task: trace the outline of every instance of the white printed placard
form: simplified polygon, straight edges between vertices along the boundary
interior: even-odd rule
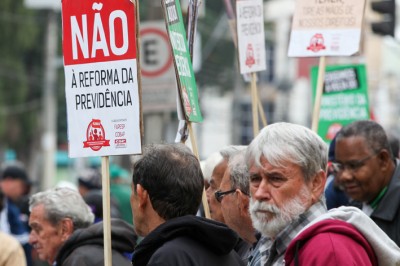
[[[308,57],[331,56],[348,56],[353,55],[359,51],[361,36],[361,32],[365,6],[365,0],[334,0],[330,1],[320,0],[296,0],[296,6],[293,21],[288,52],[288,56],[293,57]]]
[[[237,22],[238,46],[240,69],[240,73],[243,74],[266,70],[266,59],[265,42],[264,27],[263,4],[263,0],[240,0],[236,2]]]
[[[119,0],[108,0],[99,2],[63,0],[62,5],[63,33],[63,48],[65,75],[65,87],[67,106],[68,136],[69,144],[69,157],[103,156],[141,153],[140,106],[140,97],[138,85],[136,30],[136,19],[135,6],[131,1]]]

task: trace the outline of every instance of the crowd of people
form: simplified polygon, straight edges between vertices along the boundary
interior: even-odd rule
[[[329,147],[315,132],[303,126],[284,122],[268,125],[246,146],[226,146],[201,163],[187,146],[179,143],[145,145],[142,155],[132,156],[132,175],[120,168],[110,171],[115,186],[112,198],[111,240],[113,265],[180,265],[185,266],[216,265],[243,265],[254,266],[277,265],[381,265],[385,266],[400,265],[400,181],[399,140],[389,136],[379,124],[373,121],[362,120],[344,126],[336,135]],[[104,265],[104,249],[101,195],[101,174],[93,169],[81,173],[78,178],[78,189],[58,187],[30,195],[31,182],[21,167],[16,165],[2,169],[1,176],[0,215],[0,266],[33,265],[39,260],[55,266],[80,265]],[[211,218],[205,217],[202,207],[202,195],[205,188]],[[18,219],[18,226],[9,224]]]

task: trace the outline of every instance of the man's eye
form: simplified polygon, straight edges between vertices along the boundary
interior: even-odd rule
[[[348,163],[348,167],[353,170],[359,168],[360,167],[360,163],[356,162],[350,162],[352,163]]]
[[[250,176],[250,182],[254,183],[259,182],[261,181],[261,177],[259,176]]]
[[[281,176],[270,176],[269,179],[270,182],[273,183],[279,183],[284,181],[284,178]]]

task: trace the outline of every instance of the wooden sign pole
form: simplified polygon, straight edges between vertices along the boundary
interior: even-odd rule
[[[256,73],[253,72],[251,75],[251,87],[252,105],[253,125],[253,134],[255,138],[258,134],[259,132],[259,127],[258,108],[258,97],[256,83]]]
[[[102,193],[103,215],[103,228],[104,250],[104,266],[112,266],[111,237],[111,230],[110,197],[110,189],[109,166],[109,158],[110,157],[106,156],[101,157],[102,179]]]
[[[188,124],[189,134],[192,146],[193,152],[199,161],[200,161],[197,145],[195,135],[192,127],[192,123],[190,121],[186,123]],[[206,194],[204,187],[203,186],[202,201],[204,210],[206,218],[211,218],[210,213],[210,211],[207,199]]]
[[[318,76],[316,92],[312,122],[312,130],[317,133],[318,131],[319,117],[320,113],[321,101],[323,92],[323,88],[325,76],[325,69],[326,63],[325,56],[321,56],[319,61]]]
[[[264,112],[262,104],[259,97],[258,98],[258,110],[263,124],[263,128],[264,127],[268,125],[267,123],[267,120]]]
[[[190,57],[193,63],[193,53],[194,39],[196,27],[197,20],[198,7],[201,2],[196,0],[190,3],[194,6],[191,7],[190,4],[188,8],[188,30],[187,35],[189,51],[190,51]],[[199,154],[195,135],[192,127],[192,123],[189,121],[185,121],[188,127],[190,139],[192,146],[193,152],[200,163],[200,158]],[[203,186],[202,198],[202,202],[205,215],[206,218],[211,219],[209,207],[205,190]],[[191,10],[193,11],[189,12]]]

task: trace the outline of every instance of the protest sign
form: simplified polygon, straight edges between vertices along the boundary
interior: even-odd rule
[[[251,87],[252,105],[253,127],[253,132],[254,136],[258,135],[259,129],[258,107],[260,107],[256,82],[257,77],[255,73],[266,69],[266,61],[265,44],[264,27],[263,4],[263,0],[240,0],[236,2],[236,14],[237,38],[238,36],[237,45],[239,57],[240,73],[243,74],[251,74]]]
[[[368,90],[366,74],[366,70],[364,65],[337,65],[335,66],[327,66],[325,76],[323,90],[319,120],[318,133],[325,141],[330,142],[341,127],[357,120],[370,119],[368,95]],[[318,68],[314,67],[311,71],[311,76],[313,91],[313,97],[315,100],[318,74]]]
[[[266,70],[266,60],[265,43],[264,28],[263,5],[263,0],[241,0],[236,2],[238,47],[240,68],[240,73],[243,74]]]
[[[353,55],[359,51],[361,36],[361,31],[365,6],[365,0],[334,0],[330,1],[322,0],[297,0],[294,14],[290,39],[288,55],[292,57],[347,56]]]
[[[65,71],[65,87],[67,106],[69,151],[70,157],[102,156],[141,153],[141,125],[139,82],[136,57],[137,49],[136,27],[137,23],[134,3],[130,1],[114,0],[103,1],[98,3],[91,1],[81,1],[63,0],[62,4],[63,36],[63,48]]]
[[[169,38],[171,45],[177,77],[180,98],[185,114],[186,120],[193,122],[202,122],[203,120],[199,104],[198,97],[197,87],[191,60],[187,41],[185,28],[183,22],[182,13],[179,0],[162,0],[166,25]]]

